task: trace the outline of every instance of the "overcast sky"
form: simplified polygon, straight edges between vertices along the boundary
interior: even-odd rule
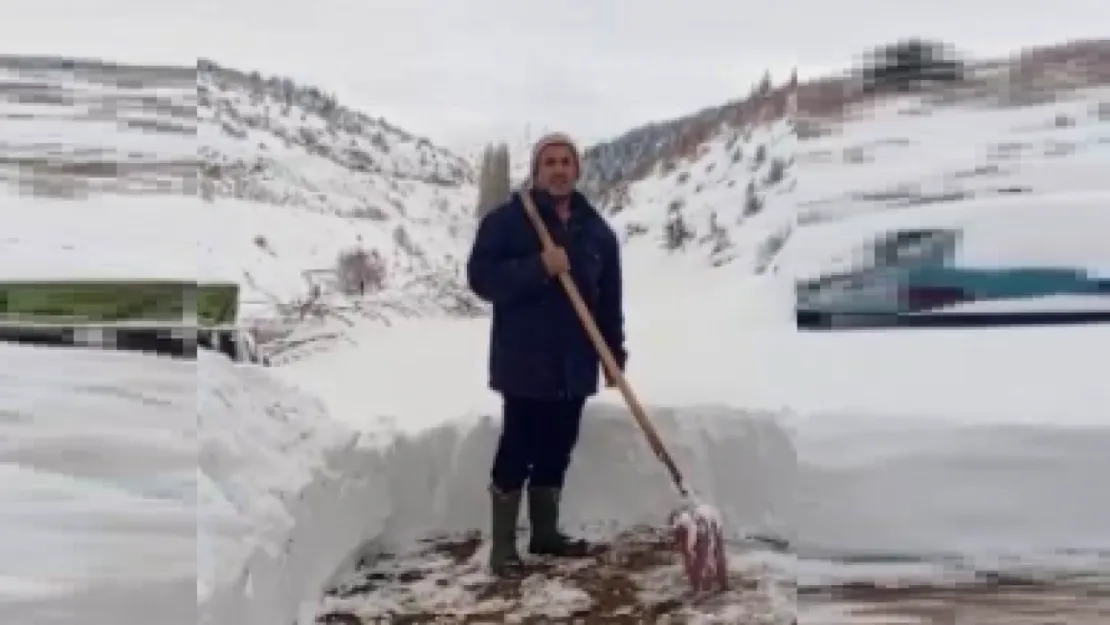
[[[199,55],[240,69],[283,74],[336,93],[342,102],[453,147],[490,139],[520,141],[530,125],[533,137],[542,127],[564,129],[588,142],[611,136],[648,121],[677,116],[738,97],[768,68],[779,81],[797,64],[803,77],[848,67],[866,47],[911,35],[940,38],[976,54],[1001,54],[1027,45],[1106,36],[1106,0],[1008,1],[964,0],[947,4],[914,0],[788,0],[783,2],[719,0],[0,0],[0,54],[45,53],[101,57],[135,62],[192,64]]]

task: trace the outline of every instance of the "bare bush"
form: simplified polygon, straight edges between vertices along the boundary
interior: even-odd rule
[[[386,272],[384,262],[378,251],[368,252],[360,247],[352,250],[341,252],[337,260],[336,271],[336,279],[339,290],[348,296],[361,295],[382,290],[385,285]]]

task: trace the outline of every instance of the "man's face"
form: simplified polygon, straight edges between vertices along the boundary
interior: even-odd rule
[[[556,197],[568,197],[573,192],[578,175],[576,160],[573,150],[569,147],[564,145],[549,145],[540,152],[536,181],[537,187],[544,190]]]

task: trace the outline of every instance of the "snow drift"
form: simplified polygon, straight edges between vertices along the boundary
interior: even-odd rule
[[[115,625],[135,621],[136,615],[157,614],[159,624],[184,625],[196,623],[196,476],[195,363],[137,354],[77,349],[46,349],[0,345],[0,623]]]
[[[1110,500],[1099,477],[1110,471],[1110,431],[1105,425],[1056,423],[1029,424],[971,423],[960,420],[833,416],[799,429],[795,440],[802,465],[798,489],[800,513],[796,528],[800,551],[935,557],[958,554],[964,565],[994,567],[999,557],[1008,557],[1013,564],[1071,569],[1075,567],[1106,567],[1110,562]]]
[[[201,583],[198,587],[203,623],[256,625],[312,621],[322,591],[332,579],[377,550],[409,542],[421,536],[487,527],[486,485],[498,428],[493,417],[474,414],[411,433],[402,433],[388,422],[357,432],[329,418],[321,402],[270,377],[264,370],[234,365],[220,356],[202,354],[198,400],[201,432]],[[785,533],[796,463],[792,441],[770,416],[744,413],[722,406],[650,409],[651,413],[693,487],[720,508],[729,534],[735,538],[750,531]],[[601,405],[588,407],[579,448],[569,477],[564,525],[597,536],[640,523],[661,524],[677,500],[666,475],[624,410]]]

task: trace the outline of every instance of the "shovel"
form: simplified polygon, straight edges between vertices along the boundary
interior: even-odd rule
[[[607,376],[619,390],[654,453],[665,466],[683,502],[669,517],[674,548],[680,553],[686,573],[694,591],[698,593],[728,589],[727,566],[721,516],[715,508],[699,501],[687,487],[681,473],[640,403],[615,359],[570,274],[564,271],[558,278],[599,355]],[[536,231],[545,250],[556,247],[528,190],[523,190],[519,193],[526,212]]]

